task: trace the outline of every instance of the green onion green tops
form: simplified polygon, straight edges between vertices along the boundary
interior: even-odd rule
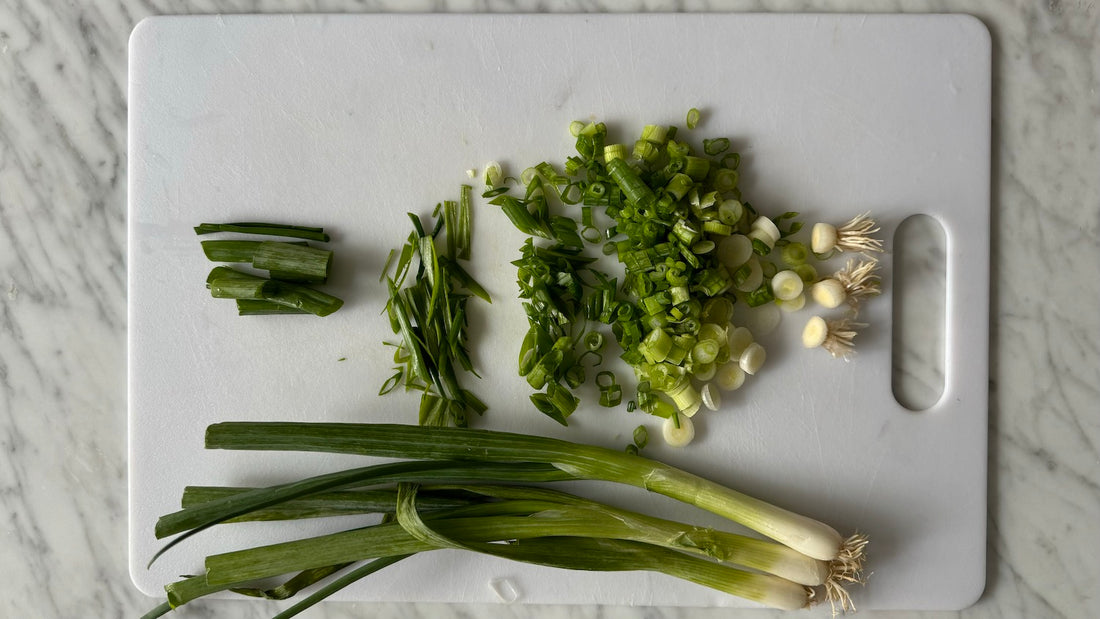
[[[266,276],[224,266],[214,267],[207,279],[207,287],[215,298],[235,299],[239,315],[304,314],[327,316],[343,306],[342,299],[313,288],[328,281],[334,255],[331,250],[311,246],[307,242],[239,239],[201,241],[203,252],[210,261],[243,264],[257,271],[266,271]],[[252,222],[227,224],[202,224],[194,229],[198,235],[226,232],[308,239],[328,242],[329,236],[320,228]]]
[[[711,406],[720,400],[715,389],[736,389],[762,366],[766,357],[762,343],[738,347],[731,336],[740,327],[731,323],[733,306],[800,311],[809,293],[837,307],[846,300],[844,285],[818,281],[813,264],[823,251],[880,251],[881,242],[868,235],[878,230],[866,214],[838,227],[815,225],[814,252],[795,238],[803,226],[792,210],[770,218],[744,199],[740,185],[741,156],[727,137],[705,138],[699,151],[673,127],[646,125],[631,147],[608,141],[608,128],[603,122],[571,123],[576,152],[566,158],[563,172],[544,161],[521,173],[515,195],[498,172],[484,194],[521,231],[528,235],[516,262],[518,286],[530,327],[517,356],[519,372],[537,392],[530,397],[535,408],[564,425],[579,403],[572,391],[584,380],[587,333],[608,330],[620,346],[622,359],[633,368],[639,392],[631,404],[651,414],[670,419],[675,412],[689,418],[701,408],[704,391]],[[613,381],[600,387],[599,403],[607,407],[621,404],[621,391]],[[856,270],[847,280],[871,294],[877,293],[877,280]],[[619,273],[595,264],[601,255],[616,256]],[[687,115],[688,130],[697,127],[701,114],[694,107]]]

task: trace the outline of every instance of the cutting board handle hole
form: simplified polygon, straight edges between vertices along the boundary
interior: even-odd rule
[[[918,213],[907,218],[898,225],[893,240],[893,274],[892,390],[897,403],[914,412],[926,411],[938,402],[944,393],[945,377],[946,271],[947,241],[944,229],[935,218]]]

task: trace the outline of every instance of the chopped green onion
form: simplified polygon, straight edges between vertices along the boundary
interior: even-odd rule
[[[717,368],[715,377],[715,381],[719,388],[729,391],[738,389],[742,386],[745,380],[746,374],[740,366],[738,361],[730,361]]]
[[[695,435],[694,425],[690,417],[679,413],[675,413],[670,417],[666,418],[662,425],[662,433],[666,443],[673,447],[683,447],[690,443],[694,439]]]
[[[796,242],[792,242],[783,246],[781,250],[781,258],[786,264],[792,267],[796,267],[800,265],[805,264],[809,256],[809,249],[802,243]]]
[[[255,249],[252,259],[252,266],[257,269],[297,275],[302,277],[320,280],[327,280],[333,260],[333,251],[295,244],[279,242],[261,242]]]
[[[691,108],[687,114],[686,121],[686,125],[688,129],[695,129],[699,122],[700,118],[700,114],[699,110],[695,108]]]
[[[772,277],[771,283],[771,287],[776,299],[783,301],[791,301],[802,294],[804,283],[797,273],[792,270],[785,270],[777,273]]]
[[[728,150],[730,146],[730,140],[727,138],[719,138],[715,139],[703,139],[703,145],[704,151],[707,155],[716,156]]]
[[[750,375],[754,375],[764,364],[766,357],[765,349],[758,343],[752,341],[742,352],[739,358],[739,365],[744,372]]]
[[[814,283],[810,289],[812,298],[821,306],[830,309],[838,307],[847,300],[847,293],[843,284],[835,278],[827,278]]]

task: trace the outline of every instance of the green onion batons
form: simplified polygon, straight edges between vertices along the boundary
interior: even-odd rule
[[[243,263],[261,271],[267,271],[268,278],[227,267],[214,267],[207,279],[207,286],[214,298],[235,299],[239,315],[308,314],[325,317],[343,306],[342,299],[309,286],[327,282],[333,262],[332,250],[316,248],[303,241],[288,242],[280,241],[230,239],[226,240],[203,240],[201,244],[205,257],[214,262]],[[244,222],[229,224],[202,224],[194,229],[199,235],[220,232],[239,232],[326,241],[330,237],[320,228]]]

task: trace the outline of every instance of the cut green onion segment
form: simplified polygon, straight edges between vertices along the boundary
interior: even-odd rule
[[[256,222],[237,222],[223,224],[203,223],[194,228],[196,234],[201,235],[213,233],[230,232],[299,238],[324,242],[328,242],[330,238],[328,234],[324,232],[323,228]]]
[[[262,277],[227,267],[214,267],[207,279],[207,286],[214,298],[235,299],[239,315],[308,314],[327,316],[343,306],[342,299],[306,286],[327,281],[333,260],[333,251],[312,247],[306,242],[235,240],[205,240],[200,243],[208,260],[217,262],[246,263],[257,269],[268,272],[269,277]],[[272,235],[326,241],[330,238],[322,229],[274,224],[244,222],[229,224],[202,224],[194,229],[199,235],[220,232],[241,232],[259,235]]]

